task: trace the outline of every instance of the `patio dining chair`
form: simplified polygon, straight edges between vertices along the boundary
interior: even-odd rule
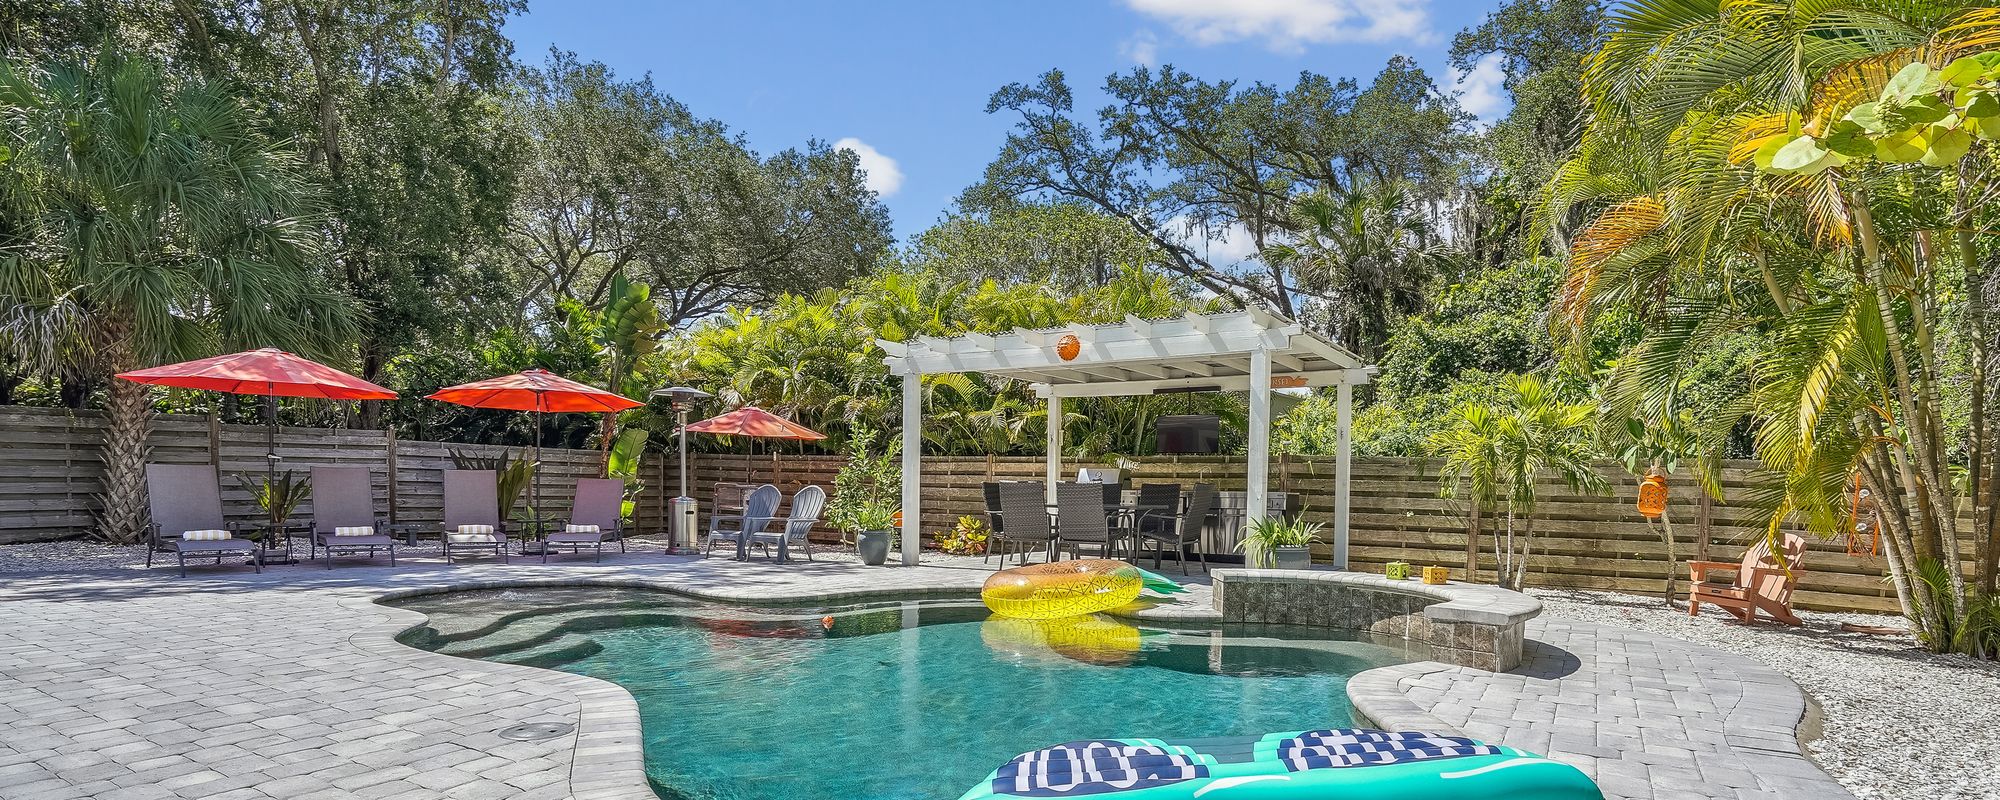
[[[149,569],[155,552],[174,553],[184,578],[188,555],[215,554],[217,566],[229,554],[247,555],[257,572],[261,572],[262,559],[257,541],[234,536],[241,526],[225,521],[215,469],[212,465],[186,465],[147,463],[146,468],[150,516],[146,565]]]
[[[1057,507],[1055,521],[1057,554],[1067,547],[1081,559],[1083,545],[1093,546],[1101,558],[1112,558],[1115,546],[1109,517],[1116,512],[1117,505],[1114,501],[1106,511],[1107,486],[1115,492],[1117,486],[1108,484],[1063,482],[1057,484]]]
[[[595,561],[600,561],[605,543],[616,542],[621,553],[627,550],[622,528],[625,481],[618,478],[582,478],[577,480],[571,513],[562,530],[550,533],[542,542],[542,557],[545,564],[551,550],[567,546],[574,554],[586,547],[594,548]]]
[[[1139,542],[1151,542],[1154,546],[1154,568],[1159,569],[1165,548],[1171,547],[1184,575],[1189,575],[1186,560],[1187,550],[1191,544],[1204,572],[1208,572],[1202,540],[1202,533],[1215,506],[1217,491],[1213,485],[1198,483],[1193,485],[1186,508],[1174,514],[1150,515],[1141,518],[1136,532]],[[1139,543],[1135,542],[1135,561]]]
[[[373,482],[367,467],[313,466],[311,470],[312,503],[310,557],[317,560],[320,550],[326,550],[326,567],[331,570],[336,555],[363,556],[372,560],[378,551],[386,551],[391,566],[395,565],[395,539],[391,534],[387,519],[376,514],[373,496]]]
[[[448,563],[454,563],[458,553],[489,551],[508,562],[507,534],[499,509],[497,474],[494,470],[445,470],[443,474],[444,514],[442,525],[444,554]]]
[[[779,530],[764,530],[750,534],[750,543],[764,549],[768,557],[771,547],[778,547],[777,559],[782,562],[788,558],[790,551],[803,547],[809,561],[813,560],[809,533],[818,522],[826,502],[826,492],[821,486],[809,485],[800,489],[792,498],[788,514],[785,518],[772,520],[770,524],[781,526]]]
[[[989,540],[989,553],[998,548],[1001,557],[1001,568],[1006,567],[1006,558],[1010,550],[1024,555],[1032,548],[1052,548],[1055,541],[1054,531],[1047,507],[1044,484],[1033,482],[1010,482],[999,485],[999,504],[1006,523],[1005,535]]]
[[[744,497],[742,514],[712,514],[705,557],[712,552],[715,545],[720,541],[728,541],[736,546],[739,557],[747,555],[747,547],[752,534],[763,531],[775,516],[783,494],[775,485],[765,484],[755,488]]]
[[[985,502],[985,508],[988,519],[989,531],[988,541],[982,561],[989,561],[994,552],[995,545],[1005,538],[1005,522],[1000,505],[1000,493],[1002,482],[989,481],[982,484],[982,490]]]

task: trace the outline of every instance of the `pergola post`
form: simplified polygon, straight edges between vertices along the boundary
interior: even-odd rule
[[[1061,459],[1063,440],[1063,403],[1061,397],[1051,392],[1047,398],[1046,419],[1047,440],[1046,447],[1046,502],[1053,505],[1056,501],[1056,485],[1062,478]]]
[[[1271,421],[1271,355],[1264,347],[1257,347],[1250,352],[1249,387],[1249,415],[1247,437],[1248,462],[1246,466],[1246,522],[1253,524],[1265,518],[1268,502],[1269,432]]]
[[[1352,384],[1343,382],[1336,386],[1337,417],[1336,422],[1337,440],[1332,555],[1332,561],[1335,568],[1344,570],[1348,568],[1350,511]]]
[[[901,530],[901,552],[903,566],[917,566],[920,549],[921,510],[922,410],[920,376],[913,370],[901,375],[902,385],[902,500],[903,520]]]

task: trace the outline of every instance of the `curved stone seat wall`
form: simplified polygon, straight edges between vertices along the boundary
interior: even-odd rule
[[[1380,575],[1344,572],[1262,569],[1220,569],[1213,572],[1213,604],[1224,621],[1316,626],[1391,635],[1429,644],[1433,660],[1499,672],[1513,669],[1520,664],[1525,622],[1541,613],[1541,602],[1527,595],[1494,586],[1460,583],[1426,585],[1416,580],[1394,581]]]

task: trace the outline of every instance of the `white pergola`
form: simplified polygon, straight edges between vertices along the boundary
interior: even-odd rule
[[[902,377],[903,564],[917,564],[921,521],[922,375],[975,372],[1026,381],[1047,404],[1047,419],[1061,420],[1064,398],[1123,396],[1211,391],[1248,393],[1247,513],[1252,522],[1263,517],[1268,504],[1269,439],[1272,388],[1337,387],[1337,447],[1332,551],[1335,565],[1347,566],[1352,387],[1369,381],[1376,370],[1342,347],[1292,321],[1253,307],[1240,311],[1148,320],[1128,315],[1122,323],[1013,331],[1003,335],[965,334],[951,338],[921,336],[902,343],[877,340],[891,373]],[[1062,425],[1048,427],[1047,480],[1051,490],[1061,478]]]

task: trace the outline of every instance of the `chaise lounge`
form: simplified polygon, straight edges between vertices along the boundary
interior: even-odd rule
[[[217,477],[213,466],[148,463],[146,467],[151,522],[148,527],[147,567],[151,568],[154,552],[170,552],[176,555],[182,577],[186,576],[187,556],[214,554],[217,566],[230,554],[246,555],[260,574],[262,563],[260,547],[256,541],[234,536],[241,526],[226,521],[223,514]]]

